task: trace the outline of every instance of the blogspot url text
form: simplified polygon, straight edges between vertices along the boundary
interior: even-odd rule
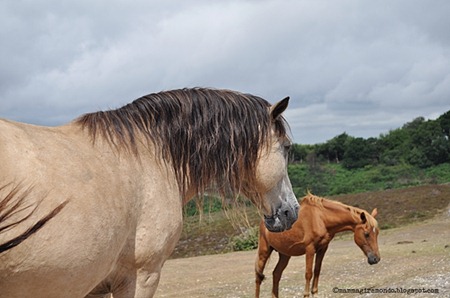
[[[345,293],[352,294],[405,294],[409,295],[422,294],[439,294],[439,289],[429,288],[404,288],[400,287],[392,288],[342,288],[334,287],[332,291],[334,292],[332,293],[347,294]]]

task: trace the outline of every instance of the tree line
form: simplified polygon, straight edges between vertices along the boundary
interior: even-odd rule
[[[307,163],[311,165],[324,162],[333,163],[339,163],[344,167],[348,169],[353,169],[362,168],[369,165],[384,165],[391,166],[403,164],[407,164],[421,168],[425,168],[441,164],[450,162],[450,110],[445,113],[435,120],[425,120],[424,117],[419,117],[405,124],[400,128],[389,131],[387,134],[382,134],[377,138],[368,138],[354,137],[350,136],[345,132],[324,143],[311,145],[294,144],[291,153],[291,163]]]

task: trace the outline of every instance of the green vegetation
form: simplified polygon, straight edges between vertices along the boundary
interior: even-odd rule
[[[289,167],[289,175],[296,194],[301,197],[308,189],[318,195],[332,195],[398,188],[409,186],[433,183],[444,183],[450,181],[450,110],[435,120],[425,121],[424,117],[419,117],[399,128],[377,138],[355,138],[343,133],[322,144],[310,145],[294,144],[291,156],[292,163]]]
[[[259,231],[257,225],[246,230],[240,234],[232,237],[230,239],[230,245],[232,250],[235,251],[246,251],[256,249],[258,246],[258,235]]]
[[[289,166],[289,175],[295,192],[298,197],[303,196],[308,190],[317,195],[326,196],[392,189],[402,188],[410,186],[430,184],[438,184],[450,182],[450,163],[446,163],[424,169],[407,164],[390,166],[384,165],[368,165],[364,167],[350,170],[339,164],[333,164],[332,163],[319,165],[313,168],[306,164],[293,164]]]

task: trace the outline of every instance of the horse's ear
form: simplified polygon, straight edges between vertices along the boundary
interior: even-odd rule
[[[374,208],[371,214],[374,218],[377,216],[378,212],[377,213],[377,208]]]
[[[360,216],[361,219],[363,224],[365,224],[367,220],[366,217],[365,212],[362,212]]]
[[[272,120],[276,120],[286,109],[288,106],[289,101],[289,97],[287,97],[283,99],[270,107],[270,112],[271,118]]]

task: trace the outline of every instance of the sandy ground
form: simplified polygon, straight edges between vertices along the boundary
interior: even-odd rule
[[[450,209],[445,213],[429,221],[400,228],[380,231],[379,242],[381,257],[380,263],[370,266],[362,252],[349,236],[333,240],[325,257],[320,278],[318,297],[450,297]],[[254,297],[254,263],[257,251],[250,251],[180,259],[168,260],[163,269],[160,284],[155,297]],[[292,258],[283,275],[280,285],[280,297],[303,297],[305,256]],[[261,286],[261,297],[271,297],[272,271],[278,259],[278,255],[274,252],[265,270],[266,279]],[[428,293],[389,293],[375,294],[341,293],[346,289],[360,289],[387,291],[438,291],[438,294]]]

